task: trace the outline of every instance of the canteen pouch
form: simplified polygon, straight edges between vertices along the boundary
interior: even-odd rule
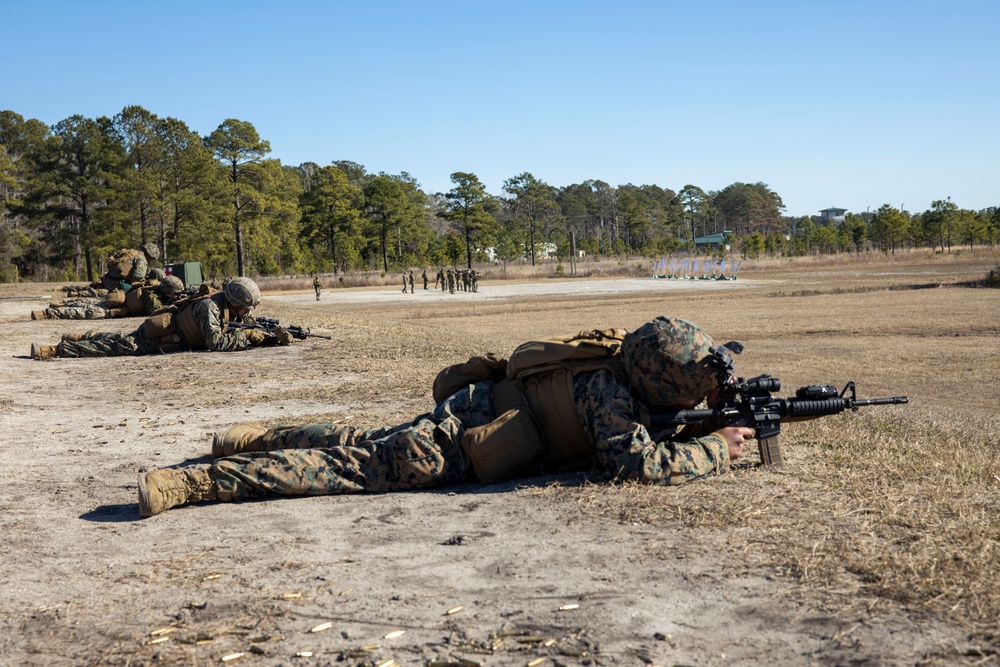
[[[105,307],[109,309],[120,308],[126,304],[126,293],[121,290],[109,290],[105,298]]]
[[[488,424],[466,430],[461,441],[462,448],[469,457],[475,474],[481,484],[491,484],[508,479],[543,455],[544,447],[533,417],[527,409],[516,408],[507,411]]]
[[[152,316],[146,319],[143,326],[145,334],[148,338],[153,339],[161,338],[175,333],[177,329],[174,314],[170,312],[166,312]]]

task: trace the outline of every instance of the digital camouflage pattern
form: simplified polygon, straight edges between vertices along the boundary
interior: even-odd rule
[[[113,255],[109,260],[108,270],[102,278],[102,284],[107,290],[118,289],[128,290],[133,283],[143,282],[148,271],[148,265],[144,251],[132,249],[122,249]],[[127,270],[121,270],[118,265],[120,263],[131,267]]]
[[[225,292],[220,292],[195,302],[191,307],[205,341],[206,349],[210,351],[239,351],[248,349],[253,346],[246,334],[245,330],[226,331],[226,324],[223,320],[222,313],[226,306],[227,300]]]
[[[156,339],[149,339],[145,334],[144,325],[140,325],[136,330],[128,334],[120,334],[108,332],[88,332],[78,341],[61,341],[57,346],[57,356],[71,358],[88,357],[133,356],[152,354],[161,351]],[[225,295],[220,292],[194,303],[191,307],[205,340],[206,348],[211,351],[237,351],[253,347],[243,330],[226,331],[223,325],[221,313],[225,307]],[[169,351],[180,351],[186,348],[173,343]]]
[[[109,310],[103,306],[103,299],[98,303],[90,303],[79,301],[72,302],[59,306],[49,306],[45,311],[46,319],[66,319],[83,320],[104,319],[110,317]]]
[[[417,489],[463,482],[470,478],[471,466],[460,444],[466,429],[492,422],[496,417],[493,405],[493,381],[483,381],[462,389],[440,403],[435,410],[401,426],[370,429],[324,424],[270,429],[262,438],[264,451],[218,458],[210,469],[222,500],[237,500],[272,495],[313,495]],[[580,373],[574,380],[574,403],[584,429],[592,441],[594,466],[616,477],[672,486],[726,471],[729,451],[723,438],[712,434],[702,437],[679,435],[665,442],[654,442],[640,421],[638,407],[627,386],[607,370]]]
[[[89,331],[79,337],[79,340],[63,340],[57,346],[57,357],[74,358],[91,357],[136,356],[156,353],[158,349],[156,341],[146,337],[142,325],[137,330],[128,334],[122,334],[109,332]]]
[[[133,316],[124,308],[113,309],[107,307],[105,299],[92,297],[67,300],[50,306],[45,311],[47,319],[63,319],[86,320]],[[176,300],[183,289],[183,283],[178,277],[168,276],[159,285],[151,287],[143,287],[140,297],[140,301],[142,305],[142,313],[134,316],[149,316],[164,306],[168,305]]]
[[[436,406],[435,410],[399,426],[370,429],[324,424],[273,429],[264,436],[264,452],[240,454],[217,459],[210,469],[210,475],[215,480],[220,500],[237,500],[274,495],[320,495],[359,492],[383,492],[434,487],[467,481],[471,466],[459,443],[466,429],[492,422],[496,417],[492,399],[493,383],[488,381],[464,388]]]
[[[65,286],[61,289],[70,297],[104,298],[107,294],[108,290],[104,288],[97,282],[86,286]]]
[[[628,334],[623,341],[621,349],[622,359],[635,396],[648,405],[664,407],[678,407],[691,400],[704,398],[719,383],[710,361],[712,357],[710,350],[715,344],[710,336],[698,326],[682,319],[671,317],[658,317]]]

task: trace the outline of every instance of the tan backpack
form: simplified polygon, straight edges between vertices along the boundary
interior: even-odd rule
[[[499,382],[494,391],[494,403],[498,418],[490,424],[467,430],[461,445],[469,456],[477,477],[481,482],[490,483],[506,479],[543,457],[561,466],[585,463],[593,457],[592,445],[581,424],[575,408],[573,384],[575,375],[581,372],[608,369],[620,377],[625,377],[619,354],[621,343],[627,331],[623,329],[606,329],[526,342],[515,349],[509,359],[501,359],[492,354],[471,358],[465,363],[451,366],[441,371],[435,380],[433,390],[435,401],[439,402],[469,384],[489,379]]]
[[[108,273],[114,276],[126,277],[131,271],[133,266],[133,261],[138,254],[138,251],[130,249],[123,249],[108,258]]]

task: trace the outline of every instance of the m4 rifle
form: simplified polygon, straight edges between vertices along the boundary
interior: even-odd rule
[[[237,321],[232,321],[228,323],[228,330],[245,329],[254,329],[262,331],[273,337],[277,329],[281,329],[291,334],[293,338],[301,340],[310,337],[315,337],[329,340],[333,337],[324,335],[311,333],[310,329],[300,327],[295,325],[289,326],[281,326],[278,319],[259,317],[254,318],[252,317],[243,322]]]
[[[907,404],[908,396],[898,396],[883,398],[857,399],[855,381],[849,381],[841,392],[831,385],[809,385],[798,388],[793,397],[782,398],[772,395],[781,389],[781,380],[766,374],[748,379],[733,377],[732,370],[733,366],[729,351],[738,354],[744,349],[740,343],[733,341],[714,349],[716,371],[719,376],[721,391],[713,408],[672,411],[658,411],[650,409],[650,433],[658,440],[672,435],[681,425],[706,422],[718,427],[736,426],[754,429],[762,464],[776,468],[784,466],[779,439],[782,423],[808,420],[840,413],[849,410],[856,413],[860,407],[879,405]]]

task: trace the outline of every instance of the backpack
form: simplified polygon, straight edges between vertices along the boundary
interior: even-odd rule
[[[584,465],[593,459],[593,445],[583,428],[576,410],[574,394],[574,379],[577,373],[607,369],[623,380],[625,376],[619,353],[622,341],[627,332],[623,329],[588,330],[575,334],[525,342],[516,348],[508,360],[491,355],[470,358],[467,362],[445,368],[434,381],[434,396],[437,403],[469,384],[488,379],[498,382],[494,391],[494,405],[498,418],[495,423],[467,431],[462,444],[480,481],[494,481],[508,477],[540,457],[561,467]],[[479,439],[479,431],[483,431],[484,439]]]
[[[560,369],[573,367],[574,373],[608,367],[617,373],[617,364],[607,362],[618,355],[622,341],[627,331],[620,328],[602,330],[582,331],[574,335],[566,335],[525,342],[517,347],[508,359],[498,357],[493,353],[470,357],[467,362],[450,366],[442,370],[435,379],[432,391],[435,402],[438,403],[468,385],[489,379],[499,381],[506,377],[523,385],[529,377],[550,374]]]

